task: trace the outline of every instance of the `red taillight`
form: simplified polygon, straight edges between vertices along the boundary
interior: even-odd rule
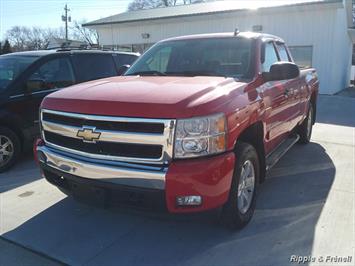
[[[38,146],[42,146],[44,145],[44,141],[42,139],[38,138],[34,141],[33,149],[34,159],[37,164],[38,164],[37,148]]]

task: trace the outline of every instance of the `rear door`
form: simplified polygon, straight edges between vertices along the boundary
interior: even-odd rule
[[[117,69],[112,56],[110,53],[77,53],[72,56],[72,58],[78,82],[84,82],[108,77],[117,76]]]

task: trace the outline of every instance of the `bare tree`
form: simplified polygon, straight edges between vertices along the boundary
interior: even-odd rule
[[[81,26],[87,21],[83,21],[77,22],[79,21],[74,21],[74,25],[72,28],[72,38],[76,40],[79,40],[84,41],[91,46],[94,45],[99,44],[99,36],[96,30],[87,28]]]
[[[44,29],[37,27],[33,27],[32,29],[28,29],[27,32],[27,44],[26,42],[27,47],[25,47],[29,50],[36,50],[43,49],[47,48],[47,47],[49,43],[52,38],[57,38],[62,37],[62,35],[61,30],[49,29]]]
[[[153,8],[158,7],[160,1],[158,0],[134,0],[129,4],[128,9],[130,11],[132,11],[145,9],[149,9]]]
[[[179,5],[185,5],[189,4],[205,2],[209,1],[211,0],[133,0],[129,5],[127,10],[132,11],[144,9],[148,9],[160,7],[165,7]]]
[[[13,47],[14,51],[18,50],[20,51],[25,49],[26,43],[27,37],[26,37],[28,29],[29,28],[18,26],[14,26],[9,30],[7,31],[6,36],[9,41]]]
[[[20,51],[33,50],[46,49],[51,39],[57,38],[61,39],[65,38],[65,32],[63,28],[51,29],[53,28],[47,28],[33,27],[31,28],[23,26],[14,26],[6,32],[6,37],[9,41],[14,51]]]

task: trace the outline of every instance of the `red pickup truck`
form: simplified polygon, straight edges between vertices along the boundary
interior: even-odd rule
[[[76,85],[49,95],[42,102],[40,114],[41,138],[36,142],[35,153],[43,175],[49,181],[67,194],[83,195],[109,202],[116,200],[121,203],[154,208],[162,207],[173,213],[196,212],[219,208],[223,224],[233,228],[241,228],[249,222],[255,209],[258,185],[264,181],[266,173],[294,143],[309,143],[316,114],[316,106],[319,83],[315,69],[299,70],[283,40],[273,35],[245,32],[188,36],[169,39],[157,43],[130,67],[124,76],[103,79]]]

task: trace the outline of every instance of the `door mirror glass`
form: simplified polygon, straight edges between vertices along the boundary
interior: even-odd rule
[[[118,71],[118,75],[122,75],[126,73],[125,72],[130,68],[130,65],[123,65],[119,67]]]
[[[300,73],[299,67],[295,64],[290,62],[277,62],[272,65],[271,64],[270,71],[268,72],[263,72],[263,76],[265,80],[265,81],[269,81],[284,80],[293,79],[299,77]]]

